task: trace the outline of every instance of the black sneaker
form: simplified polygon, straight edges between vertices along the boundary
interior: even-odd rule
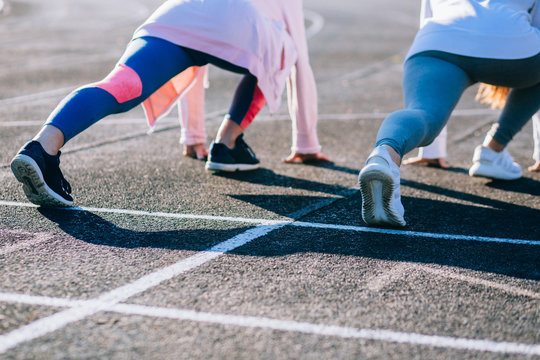
[[[224,171],[232,172],[237,171],[245,171],[259,169],[259,161],[251,148],[247,145],[243,139],[243,134],[238,136],[235,142],[235,147],[232,149],[228,148],[224,143],[212,143],[210,149],[210,153],[205,167],[207,170]]]
[[[69,195],[71,192],[71,186],[64,177],[59,167],[60,150],[55,157],[46,153],[40,143],[36,141],[31,141],[24,145],[11,162],[11,169],[18,181],[23,184],[23,189],[29,201],[37,205],[48,207],[70,207],[73,203],[73,198]]]

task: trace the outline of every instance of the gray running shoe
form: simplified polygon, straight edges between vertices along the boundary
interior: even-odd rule
[[[405,227],[406,223],[404,219],[404,209],[401,202],[400,191],[400,168],[392,161],[388,152],[384,147],[379,146],[373,150],[369,157],[359,175],[359,182],[362,198],[362,218],[368,225],[377,226]]]

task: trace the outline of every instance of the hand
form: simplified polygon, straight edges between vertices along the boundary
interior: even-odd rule
[[[308,154],[292,153],[287,157],[281,160],[285,163],[293,164],[291,163],[302,164],[325,163],[329,163],[332,161],[328,157],[321,153]]]
[[[431,159],[418,157],[414,157],[403,161],[404,166],[405,165],[425,165],[439,167],[445,169],[447,169],[451,167],[449,163],[447,162],[445,158],[441,158]]]
[[[206,160],[208,156],[209,152],[208,151],[203,143],[199,143],[201,144],[188,145],[184,145],[183,150],[183,155],[187,157],[189,157],[200,160]]]
[[[535,172],[540,171],[540,160],[537,160],[535,164],[527,168],[531,172]]]

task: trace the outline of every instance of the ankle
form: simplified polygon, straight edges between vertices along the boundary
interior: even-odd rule
[[[215,140],[216,143],[220,143],[223,144],[232,150],[235,146],[236,138],[233,139],[232,137],[228,136],[221,136],[223,137],[217,136]]]
[[[226,115],[217,133],[215,143],[221,143],[232,149],[235,147],[236,140],[240,134],[242,134],[244,129],[242,127],[232,120]]]
[[[484,146],[496,152],[500,152],[504,150],[505,149],[505,145],[499,142],[493,138],[491,137],[486,137],[486,138],[483,143],[483,147]]]
[[[40,143],[45,152],[50,155],[53,156],[57,155],[59,150],[64,145],[65,139],[64,135],[59,129],[54,126],[50,125],[45,125],[37,135],[32,139]]]
[[[43,143],[39,141],[38,141],[41,145],[43,149],[47,154],[48,155],[52,156],[56,156],[57,155],[59,150],[53,145],[47,143]]]
[[[366,162],[366,165],[373,163],[380,163],[384,162],[385,165],[387,165],[391,168],[396,169],[399,173],[400,169],[401,158],[394,149],[389,146],[385,145],[381,145],[374,148],[370,154]]]
[[[401,164],[401,157],[397,152],[395,149],[388,145],[382,145],[388,152],[389,155],[393,162],[399,167]]]

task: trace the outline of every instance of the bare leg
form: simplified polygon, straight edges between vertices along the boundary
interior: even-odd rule
[[[397,151],[390,146],[388,145],[383,144],[382,146],[387,149],[388,152],[393,162],[398,166],[402,165],[401,164],[401,158]]]
[[[216,143],[221,143],[225,144],[228,148],[233,149],[235,146],[235,142],[238,136],[242,134],[244,130],[240,125],[233,121],[229,118],[225,118],[222,123],[220,127],[216,136]]]
[[[500,152],[504,150],[505,146],[506,145],[504,145],[493,138],[489,135],[487,135],[483,143],[483,146],[485,146],[496,152]]]
[[[65,140],[64,135],[57,127],[50,125],[44,125],[40,131],[33,139],[39,142],[42,146],[45,151],[50,155],[56,155],[60,149],[64,144]]]

